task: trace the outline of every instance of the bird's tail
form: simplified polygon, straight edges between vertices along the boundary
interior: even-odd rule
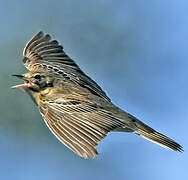
[[[156,131],[145,124],[138,120],[136,120],[135,123],[136,127],[134,131],[135,133],[148,140],[163,147],[171,150],[176,151],[182,152],[183,150],[182,146],[166,136]]]

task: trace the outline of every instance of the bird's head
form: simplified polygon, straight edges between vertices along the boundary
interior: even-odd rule
[[[39,92],[39,91],[44,89],[48,87],[52,87],[53,85],[53,80],[54,78],[48,74],[43,73],[39,72],[30,72],[20,75],[12,75],[19,78],[23,80],[24,80],[24,84],[17,85],[12,87],[13,88],[18,88],[23,89],[30,90],[34,92]]]

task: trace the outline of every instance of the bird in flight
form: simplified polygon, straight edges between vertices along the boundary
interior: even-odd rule
[[[183,151],[182,146],[166,136],[156,131],[133,116],[114,105],[97,83],[85,74],[79,67],[64,51],[62,46],[55,40],[51,39],[50,35],[39,31],[26,45],[23,52],[23,63],[28,70],[27,73],[20,75],[12,75],[22,79],[25,83],[18,85],[12,87],[25,90],[30,96],[37,106],[46,124],[54,135],[66,146],[83,158],[94,157],[97,155],[96,146],[107,134],[107,133],[112,131],[117,132],[132,132],[140,136],[161,146],[174,151]]]

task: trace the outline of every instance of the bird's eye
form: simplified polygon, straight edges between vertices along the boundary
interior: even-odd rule
[[[35,79],[40,80],[41,78],[42,77],[38,74],[34,76]]]

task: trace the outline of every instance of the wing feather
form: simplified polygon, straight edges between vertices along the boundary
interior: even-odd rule
[[[104,91],[90,78],[82,71],[79,67],[64,51],[62,46],[55,40],[51,40],[51,36],[48,34],[44,34],[43,32],[39,32],[27,43],[24,49],[23,53],[24,59],[23,57],[23,62],[26,68],[30,71],[37,72],[35,71],[46,72],[46,71],[60,75],[64,75],[68,76],[70,80],[87,89],[96,95],[99,96],[108,101],[110,101],[110,100],[106,95]]]
[[[60,57],[63,58],[58,61],[61,65],[63,65],[64,59],[68,59],[71,63],[72,64],[72,68],[76,68],[79,69],[79,68],[73,60],[67,56],[65,52],[63,51],[63,47],[59,45],[58,41],[54,40],[51,40],[51,36],[48,34],[44,34],[43,32],[39,32],[27,43],[25,48],[24,49],[23,53],[24,57],[23,62],[26,67],[27,68],[31,71],[33,71],[32,66],[37,63],[38,64],[43,63],[47,65],[52,65],[51,62],[52,62],[50,58],[56,58]],[[41,69],[39,68],[41,71],[42,69],[41,67]],[[46,59],[47,57],[48,59],[48,60]]]
[[[81,147],[76,144],[71,142],[71,140],[67,137],[66,133],[59,130],[60,129],[55,126],[57,125],[52,124],[48,124],[50,129],[58,139],[68,147],[71,149],[80,156],[84,158],[86,158],[86,154],[82,149]]]
[[[60,101],[56,102],[42,102],[42,100],[39,104],[39,109],[46,123],[55,136],[63,143],[69,148],[83,158],[94,157],[97,155],[96,147],[99,142],[104,138],[109,131],[113,129],[123,125],[123,123],[117,119],[111,117],[106,113],[98,113],[101,111],[97,108],[94,108],[92,105],[84,103],[79,102],[69,101],[60,103]]]

